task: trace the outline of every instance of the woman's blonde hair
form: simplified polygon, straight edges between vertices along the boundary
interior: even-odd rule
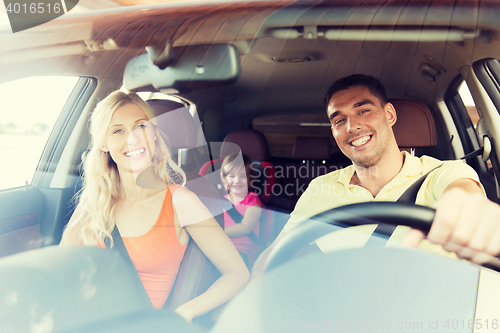
[[[132,92],[127,93],[116,91],[98,103],[90,118],[91,149],[82,162],[83,170],[83,188],[75,197],[75,202],[79,202],[79,214],[68,228],[79,225],[84,245],[96,245],[108,239],[113,243],[111,233],[115,227],[115,218],[117,211],[117,204],[121,195],[121,187],[118,169],[109,152],[105,152],[101,149],[106,145],[106,136],[114,111],[128,104],[134,104],[143,109],[147,117],[155,130],[157,139],[155,143],[155,153],[152,159],[152,165],[157,177],[167,184],[185,184],[185,174],[179,166],[173,162],[169,148],[167,144],[168,140],[164,133],[159,128],[153,112],[149,105],[136,94]]]

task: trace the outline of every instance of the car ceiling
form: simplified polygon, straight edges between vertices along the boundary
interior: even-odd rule
[[[328,86],[337,78],[355,73],[364,73],[380,78],[386,86],[390,98],[411,98],[431,105],[442,98],[450,82],[455,78],[461,67],[485,57],[498,57],[500,46],[498,31],[499,4],[492,1],[429,0],[385,1],[378,0],[332,1],[263,1],[204,4],[195,7],[185,3],[173,5],[167,4],[139,8],[131,7],[98,12],[91,16],[80,15],[56,20],[24,32],[16,33],[0,32],[2,43],[0,58],[1,82],[32,75],[82,75],[121,80],[127,61],[144,52],[144,46],[165,43],[168,39],[176,46],[217,43],[232,43],[241,53],[241,75],[234,85],[213,87],[184,93],[184,97],[196,103],[201,114],[212,108],[223,109],[226,115],[247,115],[251,118],[261,114],[287,114],[324,111],[323,98]],[[471,32],[481,31],[476,37],[457,42],[396,41],[388,39],[373,41],[360,38],[353,40],[320,37],[287,39],[274,37],[273,29],[309,30],[312,26],[313,31],[325,28],[346,32],[351,30],[364,31],[381,29],[385,31],[440,29],[456,28]],[[276,63],[273,59],[298,59],[309,57],[309,62]],[[429,69],[440,73],[430,78],[424,75]]]

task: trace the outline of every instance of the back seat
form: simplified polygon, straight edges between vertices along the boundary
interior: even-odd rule
[[[220,153],[219,158],[210,161],[204,164],[200,170],[200,175],[206,177],[217,186],[221,195],[225,195],[228,192],[223,188],[220,176],[220,170],[223,159],[230,154],[241,152],[249,157],[252,161],[252,175],[250,181],[250,190],[256,192],[264,206],[264,211],[260,223],[259,234],[259,238],[264,247],[271,243],[277,233],[273,223],[273,213],[269,210],[265,209],[266,204],[270,202],[272,195],[272,189],[274,185],[274,166],[268,161],[270,156],[269,151],[269,146],[266,138],[261,132],[254,130],[238,130],[230,133],[226,136],[220,147]],[[249,261],[252,262],[257,258],[249,257]]]
[[[311,180],[317,177],[332,171],[332,167],[336,170],[336,166],[332,165],[327,165],[326,161],[330,159],[330,140],[326,137],[306,137],[298,136],[295,140],[293,148],[293,159],[300,163],[298,176],[296,180],[297,187],[307,187]]]
[[[209,178],[221,190],[221,194],[226,194],[219,176],[220,167],[224,158],[233,153],[239,153],[240,151],[252,160],[252,167],[253,174],[250,183],[251,190],[257,193],[260,199],[264,204],[268,203],[271,197],[271,190],[274,184],[274,167],[269,161],[270,156],[269,149],[269,145],[266,138],[261,132],[254,130],[238,130],[230,133],[226,136],[220,147],[220,157],[205,163],[200,170],[200,175]],[[218,173],[215,175],[209,175],[212,173]]]
[[[293,159],[272,160],[275,167],[275,173],[276,185],[272,193],[275,197],[273,204],[282,209],[292,211],[300,195],[304,192],[311,180],[321,175],[346,167],[352,163],[339,149],[337,145],[331,147],[329,137],[309,137],[297,136],[293,148]],[[437,147],[437,134],[435,122],[430,109],[421,102],[409,100],[390,100],[396,110],[398,118],[393,130],[400,149],[419,155],[428,148]]]
[[[326,137],[311,137],[297,136],[294,143],[293,148],[292,160],[273,161],[275,165],[275,175],[276,183],[273,194],[276,198],[274,202],[277,207],[286,211],[291,212],[294,208],[297,201],[312,180],[317,177],[342,168],[350,164],[350,162],[340,151],[337,147],[331,147],[330,138]]]

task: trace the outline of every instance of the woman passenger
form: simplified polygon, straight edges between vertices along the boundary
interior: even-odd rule
[[[79,195],[79,203],[63,234],[61,245],[79,244],[104,247],[105,242],[113,243],[111,233],[116,226],[119,230],[128,253],[155,308],[162,308],[170,293],[189,239],[193,239],[202,251],[223,274],[206,292],[178,307],[175,311],[189,322],[194,318],[208,312],[232,298],[249,280],[248,270],[231,241],[196,195],[183,186],[185,182],[185,174],[171,159],[165,136],[158,128],[152,111],[146,102],[134,93],[115,91],[98,104],[91,117],[91,149],[85,159],[83,166],[84,185]]]

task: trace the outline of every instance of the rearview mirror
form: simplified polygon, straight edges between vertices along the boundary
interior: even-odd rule
[[[161,69],[152,63],[149,59],[148,54],[142,54],[130,60],[127,64],[124,75],[124,85],[126,89],[133,91],[157,91],[172,88],[180,92],[194,89],[207,87],[216,84],[225,84],[230,83],[238,78],[240,71],[240,61],[239,54],[236,48],[231,45],[221,44],[214,45],[196,45],[180,47],[172,47],[171,52],[173,61],[165,69]]]

